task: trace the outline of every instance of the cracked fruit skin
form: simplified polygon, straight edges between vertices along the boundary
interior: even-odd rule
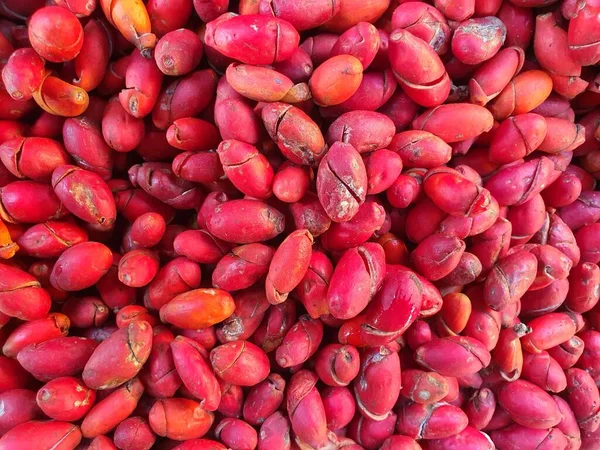
[[[335,142],[320,163],[317,173],[317,192],[320,202],[330,219],[335,222],[346,222],[352,219],[357,213],[360,206],[366,200],[367,184],[367,175],[364,163],[360,155],[352,145],[339,142]]]
[[[97,347],[86,364],[82,376],[83,380],[88,387],[101,390],[113,388],[123,384],[137,375],[148,358],[152,347],[153,329],[147,321],[134,321],[124,328],[119,329]]]

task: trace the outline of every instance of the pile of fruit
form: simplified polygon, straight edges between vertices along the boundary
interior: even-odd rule
[[[600,449],[600,191],[595,189],[600,176],[600,0],[241,0],[0,0],[0,450],[574,450]]]

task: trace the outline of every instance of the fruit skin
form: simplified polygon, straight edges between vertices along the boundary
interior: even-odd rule
[[[174,173],[179,177],[187,181],[197,182],[211,184],[209,183],[217,182],[220,177],[224,175],[223,168],[219,160],[219,155],[215,152],[197,151],[199,152],[186,152],[180,153],[174,158],[172,168]]]
[[[0,448],[4,450],[17,448],[25,442],[35,442],[43,448],[52,448],[70,450],[76,448],[82,439],[82,432],[79,426],[67,422],[55,421],[29,421],[17,426],[5,434],[0,439]]]
[[[496,445],[505,445],[509,450],[520,448],[531,449],[540,448],[540,446],[544,446],[548,448],[566,448],[567,444],[567,439],[563,433],[557,428],[549,429],[536,429],[514,424],[499,430],[495,430],[490,433],[492,440]]]
[[[253,386],[261,382],[268,376],[270,368],[270,364],[267,356],[265,352],[255,345],[247,341],[234,341],[215,347],[210,353],[210,360],[214,373],[227,382],[241,386]],[[251,372],[248,368],[253,368]]]
[[[465,413],[458,407],[442,402],[425,405],[416,403],[408,403],[403,406],[399,414],[396,428],[398,432],[416,439],[442,439],[452,436],[461,432],[467,427],[468,419]]]
[[[146,249],[134,249],[124,254],[119,262],[118,269],[118,276],[120,281],[124,284],[130,287],[142,287],[148,285],[155,277],[159,269],[159,260],[158,256],[154,251]]]
[[[214,418],[212,413],[204,410],[198,402],[183,398],[177,398],[160,399],[154,404],[150,410],[148,418],[151,428],[157,435],[176,440],[183,440],[196,439],[202,437],[209,429],[212,425]]]
[[[205,151],[213,148],[218,145],[218,133],[216,127],[209,122],[201,119],[191,118],[181,118],[174,121],[167,130],[166,136],[168,144],[178,149],[188,151]]]
[[[194,70],[193,72],[168,84],[162,91],[152,112],[152,120],[155,126],[161,130],[165,130],[177,119],[194,116],[203,111],[214,98],[216,93],[218,78],[215,72],[211,69]]]
[[[270,305],[266,297],[265,291],[260,287],[256,286],[249,289],[244,290],[235,294],[235,310],[233,314],[222,323],[216,331],[216,338],[222,343],[247,339],[251,337],[260,325]],[[211,350],[215,345],[211,345],[207,350]]]
[[[212,235],[227,242],[246,244],[269,240],[283,232],[285,224],[285,217],[278,210],[267,204],[257,200],[242,199],[240,200],[233,200],[219,204],[209,216],[206,225]]]
[[[461,256],[458,264],[452,272],[440,280],[443,285],[462,286],[473,283],[478,278],[482,271],[482,265],[480,260],[472,253],[468,252],[464,252]]]
[[[418,317],[423,308],[424,294],[424,286],[417,274],[401,266],[389,267],[380,289],[366,308],[364,321],[374,330],[387,333],[390,341],[394,339],[393,334],[402,334]],[[388,312],[390,306],[395,313],[393,315]]]
[[[205,44],[230,58],[236,59],[246,64],[261,65],[270,64],[287,59],[299,45],[299,34],[290,23],[282,19],[260,15],[251,14],[231,17],[222,16],[208,23],[206,27],[205,38]],[[252,47],[251,51],[239,44],[243,42],[249,43]]]
[[[401,395],[417,403],[434,403],[444,398],[448,393],[448,384],[445,378],[434,372],[427,372],[415,369],[410,369],[402,371],[402,382]]]
[[[186,329],[199,329],[208,327],[223,321],[231,315],[235,308],[235,304],[230,294],[225,291],[218,289],[206,289],[202,288],[187,291],[177,295],[160,308],[160,316],[162,321]]]
[[[111,39],[109,31],[104,22],[96,19],[88,22],[83,29],[84,35],[83,44],[80,53],[74,58],[74,67],[77,77],[72,83],[88,92],[92,91],[98,87],[103,79],[109,66],[111,53]]]
[[[97,224],[101,227],[110,228],[116,219],[116,204],[108,186],[98,174],[75,166],[67,165],[61,165],[52,172],[52,185],[56,194],[70,212],[88,223]]]
[[[394,29],[400,28],[407,29],[410,33],[426,42],[440,55],[444,54],[449,50],[451,34],[450,28],[446,19],[440,11],[430,5],[424,4],[409,3],[408,5],[402,4],[394,10],[391,20],[391,24]]]
[[[87,414],[94,404],[96,399],[96,392],[85,385],[80,379],[73,377],[60,377],[48,382],[38,391],[36,399],[39,407],[47,416],[55,420],[60,420],[73,422],[81,419]]]
[[[139,217],[133,222],[130,235],[133,244],[139,247],[147,248],[151,248],[159,244],[166,231],[166,223],[164,219],[160,214],[154,213],[147,213]]]
[[[257,117],[250,101],[239,94],[227,83],[226,77],[222,77],[218,84],[217,91],[217,97],[215,103],[215,123],[218,127],[223,139],[237,139],[255,145],[258,143],[260,136],[260,117]]]
[[[325,411],[321,397],[315,386],[318,379],[314,373],[306,370],[301,370],[292,376],[288,388],[286,405],[288,414],[290,418],[292,429],[299,439],[315,447],[322,445],[328,441]]]
[[[574,336],[577,331],[581,329],[582,325],[582,319],[581,315],[570,312],[552,312],[536,318],[529,322],[528,325],[533,331],[522,338],[522,344],[524,349],[532,353],[539,353],[544,350],[548,349],[567,341]]]
[[[367,184],[366,168],[362,159],[357,151],[349,144],[335,142],[320,163],[317,175],[317,192],[321,204],[332,221],[339,222],[346,222],[356,215],[360,206],[366,198]]]
[[[159,325],[153,328],[152,348],[146,364],[140,372],[140,379],[145,387],[145,391],[150,395],[157,398],[163,398],[172,397],[181,386],[183,382],[177,373],[170,344],[174,341],[175,337],[171,331],[167,328]]]
[[[383,250],[379,244],[373,243],[365,243],[357,247],[346,250],[341,257],[329,280],[329,288],[327,292],[327,303],[329,313],[337,319],[349,319],[355,317],[365,309],[382,284],[385,274],[385,263]],[[350,279],[354,280],[350,285],[346,282]]]
[[[155,442],[156,437],[150,427],[147,420],[139,416],[134,416],[126,419],[117,426],[114,433],[113,439],[118,448],[132,448],[151,449]]]
[[[570,368],[565,371],[567,379],[567,399],[580,428],[584,431],[588,431],[592,432],[598,429],[598,420],[597,416],[600,410],[600,395],[593,379],[586,371],[576,368]]]
[[[419,168],[432,169],[448,162],[452,155],[452,150],[450,146],[441,139],[429,132],[414,130],[399,132],[393,138],[388,148],[401,156],[403,166],[409,168]]]
[[[4,413],[0,422],[0,433],[5,434],[17,426],[35,419],[41,414],[35,400],[35,392],[24,389],[13,389],[0,394],[0,401],[4,409]]]
[[[154,58],[158,67],[163,74],[171,76],[178,76],[187,74],[197,67],[203,55],[203,44],[199,37],[193,31],[181,28],[180,29],[168,32],[158,40],[154,53]],[[189,55],[194,55],[190,59]]]
[[[15,50],[10,56],[6,64],[2,70],[2,80],[7,93],[14,99],[20,101],[25,101],[31,99],[35,91],[39,89],[45,77],[44,61],[33,49],[27,48]]]
[[[376,56],[381,45],[381,40],[380,35],[376,27],[371,24],[360,22],[342,34],[331,50],[331,56],[342,54],[349,54],[357,57],[365,69],[372,63]]]
[[[257,243],[235,247],[227,254],[222,257],[218,262],[212,274],[212,282],[214,286],[229,291],[236,291],[242,289],[249,288],[267,273],[269,269],[269,265],[274,253],[274,249],[269,246]]]
[[[107,307],[114,309],[118,309],[131,304],[135,303],[135,289],[124,285],[118,280],[118,265],[121,255],[117,254],[113,254],[113,258],[112,264],[107,273],[98,281],[97,286],[101,299]]]
[[[173,31],[182,27],[188,22],[193,10],[193,3],[187,0],[185,1],[180,0],[176,2],[164,2],[160,0],[150,0],[146,5],[151,24],[151,28],[159,38],[168,32]]]
[[[274,173],[273,169],[267,158],[255,147],[249,144],[239,141],[231,139],[222,141],[217,148],[217,152],[225,174],[228,178],[239,190],[245,194],[258,199],[266,199],[272,195],[272,189]]]
[[[2,349],[3,355],[14,358],[22,349],[31,344],[44,342],[54,338],[65,336],[67,335],[71,324],[70,320],[66,315],[59,313],[50,313],[47,317],[40,319],[24,323],[13,330],[6,340]]]
[[[460,23],[454,31],[451,44],[453,52],[457,59],[464,63],[473,65],[481,63],[490,59],[497,53],[504,43],[506,36],[506,28],[503,22],[495,16],[470,19]]]
[[[33,181],[25,180],[11,182],[0,189],[0,218],[7,223],[41,223],[51,220],[59,219],[67,215],[68,211],[55,194],[51,186]],[[23,201],[26,199],[30,200],[27,202]]]
[[[42,224],[34,225],[23,233],[18,240],[21,249],[30,256],[40,258],[49,258],[58,257],[67,249],[82,242],[88,241],[88,235],[85,230],[70,222],[49,221]]]
[[[192,439],[194,440],[189,440],[175,447],[178,450],[226,450],[226,447],[216,441],[208,439]]]
[[[67,337],[60,337],[43,342],[30,344],[18,353],[17,359],[22,366],[37,379],[44,382],[60,377],[76,375],[81,372],[98,344],[96,341],[81,337],[69,336]]]
[[[434,234],[422,241],[412,253],[412,261],[415,267],[423,276],[432,281],[436,281],[448,275],[457,267],[466,247],[465,243],[459,239],[446,236],[439,234]]]
[[[313,100],[320,106],[334,106],[342,103],[349,99],[358,89],[363,79],[363,67],[359,59],[351,55],[336,55],[327,60],[314,71],[309,81],[309,85]]]
[[[33,93],[33,97],[38,106],[46,112],[50,114],[66,117],[74,117],[83,114],[87,109],[89,105],[89,96],[85,90],[78,86],[68,83],[57,77],[51,75],[51,71],[46,71],[46,75],[42,83],[40,88]]]
[[[92,450],[113,450],[117,448],[114,443],[112,439],[103,435],[101,435],[91,440],[89,448]]]
[[[228,67],[226,73],[226,79],[228,84],[239,94],[251,100],[269,102],[282,101],[294,86],[294,82],[283,74],[271,69],[242,64],[231,63]]]
[[[423,40],[404,29],[396,29],[390,34],[389,51],[390,61],[395,77],[410,99],[421,106],[429,108],[439,106],[447,99],[450,92],[450,78],[441,60],[435,50]]]
[[[397,83],[391,68],[381,72],[369,72],[363,74],[362,80],[357,89],[352,96],[345,101],[337,105],[327,106],[322,106],[319,110],[321,114],[324,118],[334,118],[341,114],[363,108],[368,111],[376,111],[388,101],[397,89]]]
[[[326,250],[347,250],[362,244],[365,244],[368,239],[383,226],[386,219],[384,207],[378,202],[367,199],[359,208],[357,213],[350,221],[333,223],[323,235],[321,241]],[[369,176],[369,169],[367,160],[365,158],[365,165]],[[376,151],[373,155],[380,151]]]
[[[393,435],[384,440],[381,447],[382,450],[393,450],[397,448],[401,450],[420,450],[421,448],[417,442],[413,439],[407,436],[399,435]]]
[[[228,383],[221,380],[219,383],[221,387],[222,395],[218,410],[224,417],[241,417],[244,399],[244,394],[241,387],[239,386]]]
[[[82,48],[84,37],[83,29],[79,21],[73,13],[64,8],[52,6],[39,9],[30,17],[28,29],[29,39],[35,51],[42,57],[50,62],[59,63],[74,59]]]
[[[290,233],[274,252],[266,277],[265,286],[268,301],[272,304],[280,303],[286,300],[290,292],[294,290],[301,281],[308,269],[312,252],[313,237],[309,231],[301,228]]]
[[[504,88],[508,85],[512,78],[519,73],[523,65],[525,56],[522,48],[517,46],[512,46],[501,50],[494,56],[479,67],[475,72],[469,82],[470,102],[484,106],[500,94]]]
[[[148,194],[166,204],[178,210],[193,208],[200,204],[203,198],[202,192],[191,183],[176,177],[171,168],[171,164],[158,162],[146,162],[131,166],[128,171],[129,179],[133,185],[142,189]]]
[[[596,6],[586,3],[579,13],[572,16],[572,22],[569,23],[567,40],[569,47],[570,56],[578,63],[582,65],[588,65],[596,63],[600,59],[597,41],[597,18],[594,13]]]
[[[52,271],[50,278],[53,287],[67,291],[78,291],[95,285],[108,271],[112,264],[112,252],[103,244],[96,242],[82,242],[64,251],[57,261]],[[78,269],[82,267],[89,268],[83,272]],[[90,265],[93,260],[94,265]]]
[[[338,13],[329,21],[325,24],[325,28],[330,32],[339,33],[346,30],[351,27],[356,25],[360,22],[374,22],[382,16],[390,4],[389,0],[371,0],[364,2],[353,0],[340,1],[340,8]]]
[[[6,141],[23,136],[26,134],[28,128],[23,124],[14,120],[3,120],[0,124],[0,145]],[[5,184],[5,173],[3,172],[2,182]]]
[[[580,196],[582,189],[582,185],[580,179],[574,174],[565,172],[560,175],[544,192],[542,196],[546,205],[553,207],[560,207],[568,205],[574,202]]]
[[[262,0],[257,2],[258,12],[264,15],[272,15],[290,22],[297,30],[301,31],[312,28],[315,28],[328,22],[339,12],[342,3],[338,0],[320,0],[309,5],[305,4],[301,4],[288,0]]]
[[[450,336],[444,338],[436,339],[418,348],[415,355],[415,360],[426,367],[439,373],[445,376],[462,376],[472,374],[483,368],[488,366],[491,360],[491,356],[480,341],[469,337],[457,336]]]
[[[264,421],[260,428],[259,438],[258,442],[259,448],[270,449],[270,448],[275,449],[289,450],[291,448],[290,429],[289,419],[280,412],[275,412]]]
[[[205,230],[186,230],[178,235],[173,242],[173,246],[176,253],[180,255],[185,256],[196,262],[206,264],[213,264],[223,257],[230,248],[230,244],[222,241],[212,236]]]
[[[524,380],[518,380],[504,384],[499,390],[498,397],[499,403],[518,424],[532,428],[541,429],[546,429],[555,426],[560,422],[561,416],[560,412],[552,397],[543,390],[532,383]],[[543,414],[535,413],[537,412],[544,410]]]
[[[0,264],[0,312],[8,316],[30,321],[43,319],[49,311],[51,307],[51,301],[50,294],[44,289],[36,278],[21,270],[4,264]]]
[[[303,111],[298,107],[279,102],[275,102],[265,106],[260,115],[269,135],[278,146],[283,155],[294,164],[316,166],[323,157],[327,149],[323,135],[317,124]]]
[[[574,235],[581,250],[581,258],[583,262],[587,262],[596,263],[600,262],[600,253],[598,250],[599,247],[597,234],[600,227],[598,223],[584,226]]]
[[[432,450],[438,450],[452,448],[457,448],[474,449],[479,448],[489,450],[493,450],[493,445],[488,436],[472,427],[468,427],[459,433],[450,437],[442,439],[430,441],[429,445]]]
[[[561,392],[566,388],[567,380],[563,370],[559,364],[548,352],[544,352],[537,354],[532,354],[528,352],[524,352],[523,357],[523,369],[522,378],[535,384],[541,388],[549,392]]]
[[[490,160],[495,163],[500,164],[505,164],[516,161],[526,156],[540,147],[546,137],[549,127],[549,123],[545,118],[540,115],[532,113],[526,113],[509,118],[501,123],[493,137],[490,146]]]
[[[323,338],[323,328],[322,324],[318,319],[316,320],[307,315],[301,315],[297,323],[293,325],[284,338],[280,346],[276,351],[276,359],[278,364],[282,367],[291,367],[296,366],[305,362],[316,352]]]
[[[489,177],[484,184],[484,187],[489,190],[492,195],[498,202],[500,206],[507,206],[523,204],[541,192],[551,179],[551,176],[554,164],[549,158],[544,156],[529,160],[523,163],[517,162],[504,166]],[[511,184],[515,187],[511,190],[506,189],[507,184]]]
[[[123,108],[131,115],[136,118],[142,118],[150,114],[158,99],[163,78],[163,74],[156,65],[153,60],[145,58],[140,51],[135,50],[132,54],[125,75],[125,88],[119,94],[119,100]]]
[[[155,35],[151,32],[151,23],[146,6],[139,0],[100,0],[100,4],[105,15],[109,22],[130,42],[135,45],[140,52],[145,57],[150,57],[151,51],[155,47],[157,39]]]
[[[395,424],[397,420],[396,414],[392,413],[387,418],[382,421],[375,421],[361,415],[356,415],[348,427],[348,435],[358,443],[366,448],[373,449],[379,448],[387,438],[391,437],[394,433]]]
[[[490,109],[495,119],[502,120],[512,115],[530,112],[541,104],[548,98],[552,89],[552,80],[548,74],[539,70],[530,70],[521,73],[514,78],[490,104]]]
[[[550,154],[554,154],[573,150],[580,146],[585,140],[585,130],[583,126],[579,124],[575,124],[568,120],[557,118],[546,118],[548,128],[548,132],[544,139],[538,147],[538,150]]]
[[[278,410],[284,399],[284,394],[286,382],[279,374],[270,374],[268,378],[251,389],[248,394],[244,403],[243,412],[244,420],[248,423],[255,426],[265,423],[268,418]]]
[[[328,344],[320,349],[317,353],[315,363],[315,370],[321,381],[329,386],[336,387],[347,386],[358,375],[360,368],[360,357],[357,349],[350,345],[332,344]]]
[[[83,371],[82,378],[87,386],[94,389],[107,389],[119,386],[136,376],[149,357],[152,346],[152,328],[148,322],[142,321],[133,321],[126,328],[122,328],[114,333],[97,347],[87,362]]]
[[[451,143],[458,142],[479,136],[483,133],[490,131],[493,125],[493,118],[491,113],[487,109],[480,106],[466,103],[458,103],[442,105],[426,111],[422,114],[413,120],[413,127],[418,130],[422,130],[427,131],[441,138],[447,143]],[[467,117],[471,119],[467,122],[461,120]]]
[[[215,430],[216,436],[224,443],[235,448],[255,448],[257,445],[258,435],[255,429],[247,423],[239,419],[233,418],[224,418],[217,426]]]
[[[200,265],[184,257],[180,257],[172,260],[162,267],[152,281],[145,290],[144,295],[144,303],[148,308],[158,310],[178,295],[197,288],[200,286],[201,278],[201,270]]]
[[[110,148],[118,152],[129,152],[135,149],[142,141],[145,131],[143,120],[130,115],[121,104],[118,97],[116,96],[110,99],[103,113],[101,126],[103,138]]]
[[[175,367],[184,384],[195,398],[199,399],[203,408],[208,411],[215,411],[218,407],[221,400],[221,390],[217,379],[211,369],[208,359],[208,353],[196,342],[189,338],[182,336],[178,336],[170,345],[173,356]]]
[[[97,402],[85,417],[81,425],[82,434],[89,439],[108,433],[129,416],[135,409],[144,391],[144,387],[138,378],[134,378],[112,392],[105,398]]]
[[[474,392],[464,408],[469,420],[469,425],[479,430],[485,429],[492,419],[496,408],[497,402],[495,395],[489,388],[483,388]]]
[[[529,252],[523,251],[519,251],[508,255],[500,259],[492,269],[484,284],[484,300],[487,306],[494,310],[499,311],[518,299],[529,289],[535,280],[537,268],[537,260],[534,255]]]
[[[357,401],[357,409],[364,415],[374,420],[383,420],[388,416],[399,397],[401,386],[400,361],[396,352],[386,347],[382,346],[366,350],[361,356],[361,365],[359,373],[354,383],[354,391]],[[388,383],[382,384],[384,379],[388,379]],[[382,390],[383,384],[387,386]]]
[[[569,274],[569,289],[565,301],[570,310],[581,313],[587,312],[595,306],[600,298],[600,268],[592,263],[588,262],[584,262],[572,268]]]

